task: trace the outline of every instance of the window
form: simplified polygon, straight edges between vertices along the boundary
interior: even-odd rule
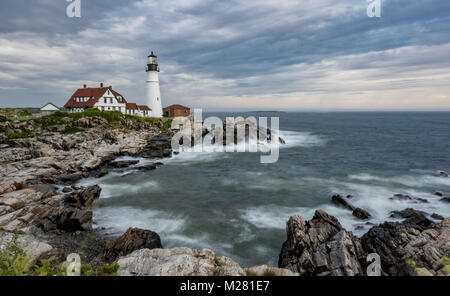
[[[106,105],[107,101],[107,98],[104,98],[104,102]]]
[[[113,98],[110,98],[110,103],[113,104]]]

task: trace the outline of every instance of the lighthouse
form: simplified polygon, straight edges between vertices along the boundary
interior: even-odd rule
[[[163,115],[159,82],[159,69],[157,60],[157,56],[152,51],[148,58],[147,66],[146,70],[147,74],[147,102],[152,111],[151,112],[151,116],[157,118],[161,118]]]

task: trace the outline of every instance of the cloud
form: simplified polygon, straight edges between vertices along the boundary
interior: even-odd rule
[[[369,19],[365,13],[367,2],[363,0],[304,0],[218,1],[214,0],[134,1],[82,1],[82,19],[70,19],[65,16],[66,1],[37,1],[9,0],[0,3],[0,17],[5,20],[0,32],[0,105],[38,106],[50,100],[62,106],[76,88],[83,84],[96,85],[100,82],[111,84],[129,99],[145,104],[145,59],[151,48],[158,53],[161,70],[160,78],[164,104],[178,103],[210,109],[268,108],[301,109],[305,108],[322,109],[373,109],[450,108],[447,86],[450,56],[450,20],[446,14],[450,9],[450,2],[443,0],[383,0],[382,19]]]

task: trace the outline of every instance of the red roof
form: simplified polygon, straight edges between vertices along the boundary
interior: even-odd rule
[[[76,91],[75,92],[69,100],[69,101],[63,106],[67,108],[82,107],[93,107],[97,101],[101,98],[108,89],[110,89],[112,93],[116,96],[121,96],[123,101],[123,102],[127,103],[125,99],[122,95],[115,91],[110,87],[102,87],[98,88],[81,88]],[[78,102],[74,99],[78,97],[89,97],[89,100],[85,102]]]
[[[126,103],[126,109],[133,109],[137,110],[138,108],[137,104],[135,103]]]
[[[139,110],[144,110],[151,111],[151,110],[148,106],[144,105],[138,105]]]
[[[164,110],[169,109],[173,110],[174,109],[186,109],[190,110],[190,108],[182,105],[176,104],[172,104],[174,105],[171,105],[167,107],[164,108]]]

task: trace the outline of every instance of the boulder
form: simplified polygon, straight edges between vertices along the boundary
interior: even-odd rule
[[[436,213],[433,213],[431,216],[431,218],[438,220],[444,220],[444,217]]]
[[[85,188],[83,188],[72,193],[66,196],[64,200],[66,203],[74,206],[80,209],[92,209],[93,205],[94,202],[99,198],[101,191],[101,190],[100,186],[96,185]]]
[[[278,266],[289,270],[300,275],[335,275],[339,276],[348,275],[364,275],[365,273],[361,264],[365,258],[365,254],[359,241],[352,233],[344,230],[336,218],[321,210],[317,210],[313,218],[309,221],[304,221],[302,217],[298,216],[291,217],[287,223],[286,229],[287,233],[287,239],[284,243],[280,254]]]
[[[49,252],[54,249],[48,243],[41,241],[34,237],[30,235],[24,235],[20,234],[16,235],[11,233],[6,232],[4,233],[0,232],[0,250],[4,250],[10,243],[14,244],[20,248],[24,251],[28,262],[31,265],[35,264],[44,254]]]
[[[66,261],[67,257],[68,254],[63,250],[61,249],[53,248],[49,250],[42,253],[37,257],[36,261],[38,265],[41,265],[41,261],[45,260],[51,263],[53,262],[58,263],[60,263]]]
[[[365,220],[369,219],[371,216],[371,214],[367,211],[363,209],[359,208],[355,208],[357,209],[353,210],[352,215],[358,218],[358,219]]]
[[[352,211],[356,210],[354,209],[356,208],[349,203],[340,195],[333,195],[331,199],[336,204]]]
[[[137,250],[130,254],[121,258],[117,261],[120,267],[116,275],[123,276],[242,276],[246,275],[245,271],[234,261],[226,257],[216,257],[213,251],[205,249],[201,251],[188,248],[174,248],[172,249],[143,249]]]
[[[118,257],[127,255],[138,249],[147,249],[162,248],[161,240],[158,234],[154,232],[149,230],[145,230],[137,228],[129,228],[124,234],[106,246],[103,257],[107,262],[111,262],[115,261]]]
[[[389,199],[393,200],[408,201],[412,203],[428,203],[428,200],[427,200],[423,198],[416,197],[412,197],[408,195],[400,194],[395,194],[394,196]]]
[[[450,197],[442,197],[444,198],[440,199],[441,202],[450,203]]]

